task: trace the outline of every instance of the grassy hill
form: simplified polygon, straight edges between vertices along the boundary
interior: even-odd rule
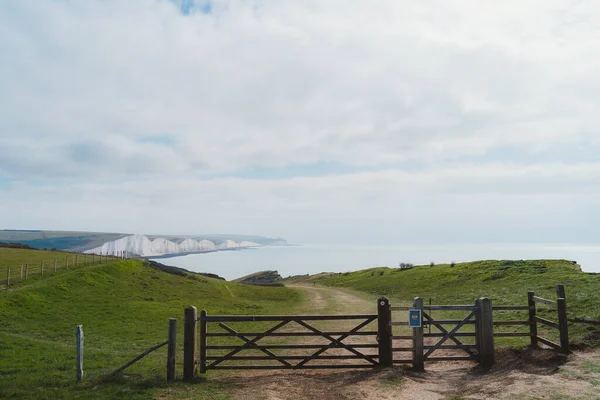
[[[179,276],[148,267],[144,262],[135,260],[113,260],[103,264],[88,265],[46,274],[42,277],[22,282],[0,292],[0,398],[111,398],[145,399],[155,397],[178,398],[190,390],[189,384],[179,383],[169,386],[164,385],[166,349],[160,349],[125,371],[128,378],[99,383],[103,377],[148,348],[166,340],[169,317],[178,318],[178,362],[177,375],[181,374],[183,337],[183,310],[191,304],[212,314],[255,314],[285,312],[299,302],[298,292],[282,287],[259,287],[236,284],[194,274]],[[75,327],[78,323],[83,325],[85,336],[84,367],[86,374],[83,384],[75,385]],[[5,251],[10,250],[10,262],[24,262],[44,253],[28,250],[0,249],[0,260],[8,260]],[[225,389],[209,383],[193,386],[193,392],[199,396],[215,391],[226,393]]]
[[[431,298],[432,304],[471,304],[477,297],[489,297],[495,305],[527,305],[527,290],[534,290],[536,295],[550,299],[556,299],[555,284],[565,284],[569,319],[600,320],[600,274],[582,273],[578,264],[571,261],[561,260],[497,261],[490,260],[464,263],[417,266],[408,269],[376,268],[349,273],[319,275],[308,279],[322,285],[352,288],[379,295],[386,295],[405,305],[410,305],[414,297],[423,297],[426,306]],[[600,327],[570,323],[571,340],[577,342],[582,340],[592,331],[600,329]],[[506,313],[505,319],[523,319],[523,314]],[[540,314],[556,321],[555,313],[548,312]],[[510,339],[503,342],[510,344],[518,344],[519,340]],[[551,338],[554,332],[549,331]]]

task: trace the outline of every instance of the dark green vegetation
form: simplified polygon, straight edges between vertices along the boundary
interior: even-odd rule
[[[423,298],[426,307],[430,298],[433,304],[472,304],[477,297],[489,297],[495,305],[527,305],[527,290],[534,290],[537,296],[555,300],[556,296],[555,284],[564,284],[566,288],[567,306],[570,319],[600,320],[600,274],[583,273],[575,262],[563,260],[535,260],[531,261],[483,261],[464,263],[417,266],[409,269],[393,269],[385,267],[371,269],[350,273],[333,274],[309,278],[319,284],[330,286],[347,287],[379,295],[386,295],[404,304],[411,304],[413,298],[418,296]],[[571,341],[576,342],[586,341],[595,336],[592,331],[598,330],[598,326],[570,323]],[[526,319],[526,312],[505,312],[501,318],[507,320]],[[556,312],[542,311],[538,314],[546,318],[556,320]],[[514,345],[526,342],[522,339],[501,340],[502,343]],[[549,337],[556,339],[555,331],[547,331]],[[500,313],[493,316],[499,319]]]
[[[178,383],[168,386],[164,383],[166,359],[166,348],[161,348],[125,371],[125,375],[112,379],[106,379],[106,375],[152,346],[167,340],[168,318],[178,318],[178,359],[177,376],[181,377],[183,336],[183,309],[192,304],[213,314],[258,314],[287,312],[299,302],[298,292],[285,288],[266,288],[236,284],[195,274],[184,276],[168,273],[148,266],[138,260],[113,260],[103,264],[88,265],[46,274],[39,278],[17,283],[8,290],[0,290],[0,398],[63,398],[102,399],[125,398],[129,399],[201,397],[224,398],[233,387],[223,388],[214,383],[190,384]],[[83,325],[85,336],[84,383],[75,384],[75,327],[78,323]],[[3,252],[11,250],[10,261],[28,260],[45,252],[8,249],[0,249],[0,261],[5,262],[10,258]]]
[[[279,271],[263,271],[244,276],[240,278],[238,278],[232,281],[235,282],[244,284],[248,285],[267,286],[283,286],[282,278],[278,272]]]

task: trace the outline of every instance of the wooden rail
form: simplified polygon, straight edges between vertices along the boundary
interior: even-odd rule
[[[498,332],[494,333],[494,337],[529,337],[531,347],[537,347],[539,342],[552,348],[561,350],[567,354],[569,350],[568,335],[568,326],[565,295],[565,290],[563,285],[557,285],[556,289],[557,293],[557,299],[556,301],[536,296],[532,290],[528,292],[528,306],[494,306],[493,311],[528,311],[528,320],[500,320],[494,321],[494,326],[516,326],[520,325],[528,328],[528,332]],[[560,346],[550,340],[539,335],[538,328],[540,324],[546,327],[559,330],[560,340]],[[537,315],[537,309],[540,305],[552,307],[556,308],[558,322],[541,317]]]
[[[533,299],[537,305],[537,303],[539,303],[550,306],[555,307],[557,306],[557,302],[552,300],[545,299],[537,296],[534,296]]]
[[[237,369],[241,370],[252,369],[299,369],[344,368],[371,368],[385,362],[385,354],[381,352],[383,342],[386,333],[381,331],[381,325],[377,331],[364,331],[361,330],[377,320],[380,326],[385,316],[381,313],[389,311],[387,300],[380,299],[381,304],[378,314],[337,315],[271,315],[247,316],[233,315],[209,315],[204,310],[200,313],[200,317],[195,319],[200,325],[200,355],[199,360],[200,374],[210,370]],[[323,337],[329,342],[325,344],[269,344],[260,342],[266,337],[309,337]],[[329,331],[320,329],[311,324],[315,321],[341,321],[357,320],[357,324],[351,329],[344,331]],[[247,332],[239,331],[228,325],[229,322],[240,323],[271,322],[276,323],[265,331]],[[228,337],[240,339],[244,343],[237,345],[210,345],[207,340],[213,337]],[[373,343],[348,344],[343,341],[352,336],[379,336],[379,344]],[[363,364],[316,364],[312,362],[321,360],[365,360]],[[300,350],[310,350],[309,353],[297,355],[277,354],[272,351],[285,349]],[[250,365],[236,363],[240,361],[275,361],[275,365]],[[322,354],[331,349],[344,349],[349,354],[339,355]],[[304,331],[279,331],[291,324],[304,328]],[[211,350],[228,350],[227,354],[207,354]],[[186,370],[183,377],[189,379],[194,376],[195,371]],[[219,327],[222,332],[208,332],[208,325]],[[361,350],[378,348],[379,354],[366,353]],[[243,353],[247,351],[262,352],[262,355]],[[188,342],[193,343],[195,339],[189,338]],[[391,349],[391,334],[388,342]],[[195,359],[191,354],[188,359]],[[194,317],[190,311],[190,319]],[[193,334],[191,327],[189,334]]]
[[[173,383],[175,378],[176,348],[176,328],[177,320],[173,318],[169,318],[169,324],[168,337],[167,341],[158,344],[150,348],[114,371],[108,375],[113,376],[118,374],[124,370],[142,359],[151,353],[167,345],[168,347],[166,374],[168,383]]]

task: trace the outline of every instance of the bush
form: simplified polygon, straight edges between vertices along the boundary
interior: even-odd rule
[[[450,268],[454,268],[456,264],[453,260],[450,264]]]
[[[435,265],[436,264],[432,261],[432,263],[431,261],[429,265],[431,266],[429,267],[434,267]]]

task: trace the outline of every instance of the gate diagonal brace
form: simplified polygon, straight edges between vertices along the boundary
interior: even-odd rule
[[[358,351],[342,342],[345,339],[353,333],[356,332],[376,319],[374,318],[369,318],[345,334],[336,339],[313,327],[300,319],[294,321],[304,327],[317,333],[331,342],[329,345],[324,345],[324,347],[319,350],[298,363],[295,367],[301,367],[308,362],[334,346],[339,346],[368,361],[375,365],[379,364],[374,359]]]
[[[251,348],[256,342],[274,332],[289,323],[291,321],[283,321],[278,324],[270,329],[259,335],[250,340],[243,345],[224,356],[221,359],[217,360],[208,366],[208,368],[212,368],[224,361],[228,360],[228,359],[241,351],[245,349]]]
[[[280,357],[267,349],[255,343],[253,343],[251,348],[261,351],[269,356],[274,357],[273,360],[278,361],[287,366],[291,366],[292,364],[280,358],[274,358],[276,357]],[[233,329],[222,323],[219,323],[219,327],[231,333],[237,335],[235,336],[247,343],[251,341],[251,340],[244,336],[239,334],[238,332]]]
[[[430,325],[432,325],[439,329],[443,334],[448,334],[448,331],[440,324],[435,323],[435,322],[427,313],[423,312],[423,317],[427,319]],[[465,345],[461,342],[455,337],[450,335],[449,339],[453,341],[456,344],[460,346],[464,346]],[[476,357],[476,355],[472,350],[467,347],[462,347],[462,351],[463,350],[473,357]]]
[[[450,338],[468,321],[475,315],[475,310],[474,310],[457,325],[449,332],[446,332],[439,342],[434,345],[424,356],[425,359],[441,346],[446,340]]]

